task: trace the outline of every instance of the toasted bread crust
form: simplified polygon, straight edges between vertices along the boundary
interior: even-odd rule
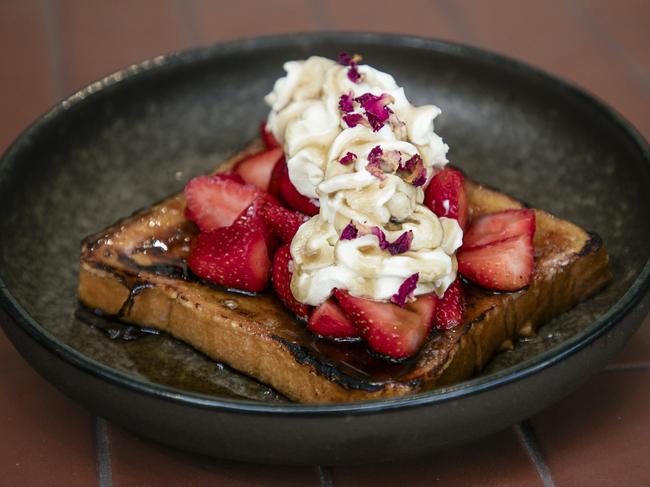
[[[541,210],[536,210],[537,228],[535,237],[536,267],[533,281],[527,289],[513,293],[490,293],[469,285],[464,321],[458,328],[445,332],[434,332],[416,358],[403,365],[389,365],[371,357],[359,346],[335,344],[311,336],[271,293],[254,296],[237,294],[198,282],[188,275],[183,263],[195,228],[184,216],[185,199],[179,194],[89,237],[82,244],[78,296],[83,304],[131,323],[158,328],[191,345],[205,354],[271,386],[291,399],[303,402],[340,402],[394,396],[464,380],[479,371],[505,341],[515,339],[519,334],[532,333],[537,327],[595,293],[611,279],[607,253],[599,237]],[[468,199],[472,215],[521,207],[521,202],[467,180]],[[227,169],[241,156],[259,147],[254,145],[220,166],[220,170]],[[351,368],[344,365],[352,360],[358,366]],[[160,253],[161,244],[168,251]]]

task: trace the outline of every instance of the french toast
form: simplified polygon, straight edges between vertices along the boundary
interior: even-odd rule
[[[120,221],[82,241],[78,294],[82,304],[129,323],[160,329],[211,357],[274,388],[291,400],[314,403],[366,400],[406,394],[468,379],[483,367],[504,342],[535,331],[537,327],[595,293],[611,279],[607,252],[599,236],[535,208],[537,227],[534,238],[535,268],[532,283],[525,289],[509,293],[494,293],[470,284],[466,285],[465,311],[461,325],[448,331],[433,330],[426,343],[415,357],[402,363],[391,363],[369,354],[362,343],[341,343],[315,337],[289,312],[271,291],[250,295],[224,289],[198,280],[188,270],[186,261],[192,239],[199,230],[185,216],[185,198],[182,192]],[[472,218],[487,213],[525,206],[511,197],[466,179],[466,190]],[[261,142],[254,142],[237,155],[219,166],[218,171],[227,170],[243,157],[261,148]]]

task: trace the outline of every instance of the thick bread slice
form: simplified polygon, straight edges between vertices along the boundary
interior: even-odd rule
[[[179,194],[121,221],[82,242],[79,287],[79,298],[83,304],[128,322],[162,329],[211,357],[271,386],[291,399],[303,402],[329,402],[363,400],[404,394],[466,379],[481,369],[504,342],[532,332],[540,325],[598,291],[611,279],[607,253],[599,237],[541,210],[536,210],[537,228],[535,237],[536,267],[533,282],[527,289],[513,293],[491,293],[472,286],[467,287],[467,303],[463,325],[448,332],[434,332],[419,354],[407,363],[394,365],[372,357],[361,344],[341,344],[315,338],[305,330],[304,323],[296,321],[271,292],[253,296],[235,293],[196,281],[187,271],[185,261],[196,227],[184,217],[185,199]],[[521,203],[506,195],[467,180],[468,198],[472,215],[520,207]],[[219,170],[229,168],[238,157],[259,147],[253,143],[247,150],[220,166]]]

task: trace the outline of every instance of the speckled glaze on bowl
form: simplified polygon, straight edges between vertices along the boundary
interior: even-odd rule
[[[328,464],[386,460],[421,454],[503,428],[535,413],[577,387],[619,349],[648,313],[650,181],[649,146],[619,116],[581,91],[523,64],[468,47],[417,38],[374,34],[315,33],[244,40],[155,59],[105,78],[61,102],[20,136],[0,161],[0,320],[17,349],[46,378],[89,409],[140,434],[177,447],[216,456],[269,463]],[[131,341],[112,340],[75,317],[79,242],[83,237],[182,188],[185,179],[206,171],[254,137],[267,109],[261,98],[282,73],[282,62],[317,54],[333,57],[342,50],[362,53],[370,63],[393,74],[415,104],[433,102],[443,109],[435,128],[451,146],[450,159],[475,179],[599,233],[610,251],[615,278],[605,291],[543,327],[538,336],[495,358],[481,376],[454,386],[407,397],[360,403],[316,405],[289,404],[273,391],[165,336],[153,336]]]

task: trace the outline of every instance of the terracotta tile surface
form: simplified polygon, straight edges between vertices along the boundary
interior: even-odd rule
[[[56,98],[51,77],[51,67],[49,55],[46,15],[42,2],[35,0],[0,2],[0,57],[2,64],[0,71],[0,154],[18,134],[18,133],[54,103]],[[19,41],[20,49],[15,48]]]
[[[522,2],[518,0],[496,0],[489,2],[475,2],[471,0],[459,0],[455,2],[468,33],[468,40],[473,43],[526,61],[576,83],[610,103],[621,112],[645,134],[650,134],[650,112],[646,109],[650,101],[650,90],[629,70],[629,65],[611,50],[607,40],[595,33],[572,3],[555,0],[551,2]]]
[[[332,469],[333,484],[338,487],[393,485],[402,485],[412,487],[435,485],[454,486],[466,486],[473,485],[506,487],[523,486],[541,486],[542,482],[535,468],[512,429],[489,436],[472,443],[445,451],[433,453],[427,458],[419,459],[415,461],[353,467],[341,467]]]
[[[176,451],[135,436],[109,424],[108,431],[113,483],[114,487],[125,487],[136,485],[140,487],[192,486],[209,486],[213,487],[224,486],[240,487],[265,486],[318,486],[319,482],[316,468],[284,467],[265,466],[225,461],[221,461]]]
[[[0,486],[91,486],[97,483],[94,429],[92,417],[46,382],[31,369],[9,344],[0,349]],[[3,333],[0,341],[7,340]]]
[[[644,364],[650,367],[650,314],[641,326],[621,351],[610,364],[614,366],[624,366],[628,365],[632,366],[642,364]]]
[[[305,31],[322,28],[320,10],[314,5],[318,2],[304,2],[297,0],[289,0],[267,4],[256,1],[242,0],[225,4],[208,0],[195,0],[185,4],[187,18],[192,28],[196,33],[201,44],[208,44],[223,40],[296,31]]]
[[[589,22],[593,23],[593,28],[610,40],[613,45],[611,49],[622,58],[623,62],[633,63],[637,65],[639,69],[638,76],[644,78],[647,84],[650,79],[650,52],[648,46],[648,38],[647,31],[650,18],[650,3],[646,0],[626,0],[622,2],[613,2],[609,0],[581,0],[579,3],[584,11],[584,15],[589,15]]]
[[[648,416],[650,409],[650,370],[643,371],[609,372],[598,375],[577,391],[559,403],[532,419],[533,426],[557,487],[583,485],[592,487],[607,486],[637,486],[650,485],[650,463],[648,459],[650,452],[650,422]]]
[[[452,40],[461,40],[462,36],[449,9],[445,8],[446,2],[431,2],[427,0],[418,0],[409,2],[407,9],[395,8],[395,1],[379,0],[371,3],[361,2],[351,2],[347,0],[331,0],[323,3],[325,27],[334,29],[389,32],[442,38]]]
[[[134,2],[119,0],[108,2],[97,0],[60,0],[58,14],[58,32],[61,44],[61,58],[64,65],[64,83],[66,92],[70,92],[121,68],[148,58],[189,47],[191,43],[189,34],[181,20],[179,8],[180,2],[173,0],[141,0]]]

